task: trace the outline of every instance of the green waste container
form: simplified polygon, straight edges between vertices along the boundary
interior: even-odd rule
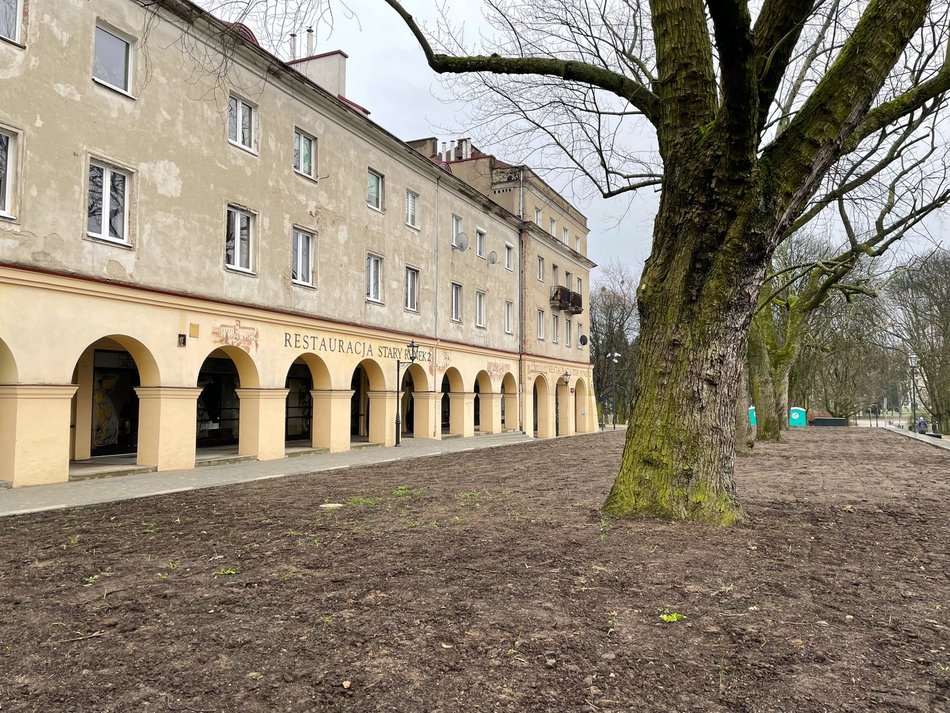
[[[748,412],[749,422],[752,427],[757,427],[757,422],[755,408],[754,406],[750,406]]]
[[[789,427],[802,428],[807,426],[806,411],[804,408],[796,407],[790,408],[789,417]]]

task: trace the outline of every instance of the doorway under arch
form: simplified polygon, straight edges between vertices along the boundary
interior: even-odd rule
[[[307,441],[311,447],[319,447],[317,433],[322,429],[328,431],[328,422],[330,418],[330,403],[324,399],[315,403],[312,396],[312,391],[330,391],[331,385],[329,369],[320,357],[312,353],[306,353],[297,357],[289,366],[285,382],[287,393],[285,409],[285,439],[299,446],[301,441]]]
[[[223,346],[212,351],[203,361],[195,385],[202,389],[197,401],[196,426],[196,448],[203,450],[206,457],[218,457],[240,453],[240,400],[237,389],[259,387],[259,375],[253,359],[244,351],[232,346]]]
[[[453,367],[449,367],[444,373],[441,383],[441,427],[443,435],[464,435],[464,382],[459,371]]]
[[[533,433],[536,438],[548,438],[554,435],[553,422],[551,411],[551,401],[549,385],[544,375],[540,374],[535,378],[533,386]]]
[[[351,443],[386,443],[387,424],[385,404],[373,404],[380,395],[385,396],[385,377],[379,364],[374,359],[364,359],[355,368],[352,375],[350,387],[353,392],[351,399],[350,424]]]

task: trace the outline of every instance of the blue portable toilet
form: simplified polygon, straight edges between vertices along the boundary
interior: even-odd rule
[[[757,422],[755,408],[754,406],[750,406],[748,412],[749,422],[752,427],[757,427]]]
[[[802,428],[807,426],[806,411],[804,408],[794,407],[789,410],[789,427]]]

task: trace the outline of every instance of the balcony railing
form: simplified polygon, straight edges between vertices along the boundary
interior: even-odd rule
[[[571,292],[567,286],[557,286],[552,289],[550,301],[552,308],[558,310],[568,310],[571,306]]]
[[[583,304],[582,295],[574,291],[570,292],[570,297],[568,310],[573,314],[581,314],[583,311]]]

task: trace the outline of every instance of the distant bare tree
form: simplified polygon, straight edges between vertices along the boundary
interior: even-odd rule
[[[600,275],[591,287],[590,318],[591,359],[594,366],[595,390],[598,402],[603,405],[615,406],[621,418],[627,415],[627,406],[631,400],[630,386],[636,366],[636,338],[637,334],[636,279],[631,269],[615,260],[601,269]],[[620,354],[615,365],[609,354]]]

